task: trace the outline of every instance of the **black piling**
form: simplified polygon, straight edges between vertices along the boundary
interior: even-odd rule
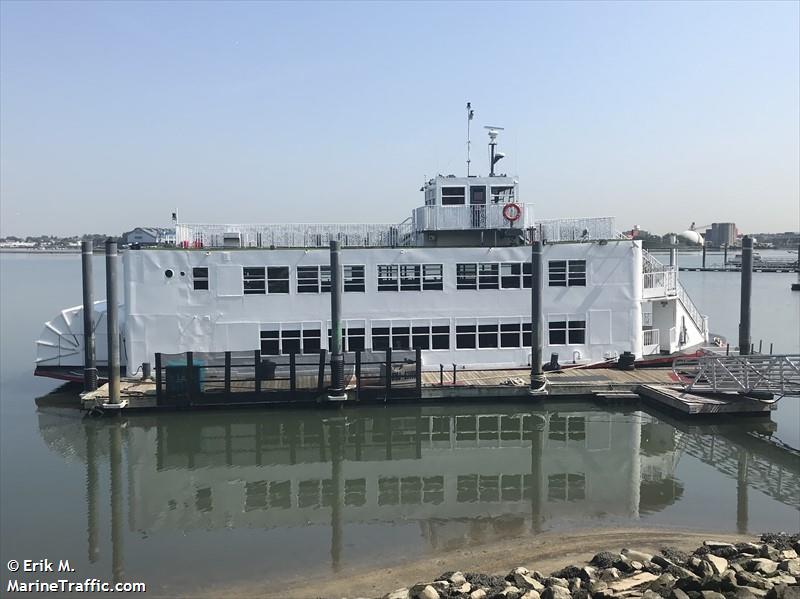
[[[341,313],[343,289],[342,270],[340,263],[340,242],[333,239],[330,243],[331,308],[331,323],[332,327],[331,340],[331,356],[330,360],[331,370],[331,385],[329,390],[331,398],[341,399],[344,394],[344,360],[342,338],[342,318]]]
[[[530,391],[536,391],[541,390],[546,381],[543,375],[542,366],[542,349],[541,322],[542,300],[542,243],[539,239],[532,242],[531,263],[532,280],[531,285],[531,360]]]
[[[702,246],[702,268],[704,268],[705,270],[706,264],[706,259],[707,245],[705,241]]]
[[[105,243],[106,255],[106,305],[108,358],[108,404],[120,404],[120,359],[118,313],[118,299],[117,268],[118,258],[117,243],[109,238]]]
[[[84,391],[89,392],[97,389],[97,372],[95,356],[95,339],[93,315],[93,280],[92,271],[93,246],[91,241],[84,241],[81,243],[82,257],[83,317],[84,347]]]
[[[752,238],[745,235],[742,239],[741,283],[740,315],[739,332],[739,351],[741,355],[747,355],[751,353],[751,340],[750,336],[751,324],[752,269],[753,265],[753,242]]]

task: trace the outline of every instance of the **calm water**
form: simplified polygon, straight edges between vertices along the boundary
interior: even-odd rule
[[[70,558],[79,578],[142,580],[156,593],[186,592],[194,586],[290,576],[302,569],[334,570],[357,563],[376,563],[545,530],[591,526],[641,525],[691,527],[729,531],[797,530],[800,517],[800,459],[753,434],[767,429],[790,446],[800,447],[800,399],[786,398],[768,422],[740,421],[688,426],[663,415],[632,411],[610,411],[582,403],[434,405],[325,411],[223,411],[135,416],[122,421],[84,419],[50,398],[37,408],[34,400],[56,388],[56,382],[32,377],[33,343],[43,323],[64,306],[80,304],[80,256],[36,256],[0,255],[1,367],[0,440],[0,565],[13,558]],[[755,274],[753,338],[774,343],[775,352],[800,352],[800,293],[788,290],[794,275]],[[724,273],[683,273],[682,279],[702,311],[710,315],[712,330],[735,340],[738,317],[738,276]],[[102,285],[102,259],[96,262],[97,286]]]

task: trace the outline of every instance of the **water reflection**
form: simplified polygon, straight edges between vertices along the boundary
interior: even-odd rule
[[[88,559],[94,563],[99,553],[98,462],[109,463],[112,569],[115,580],[124,578],[122,530],[125,502],[129,530],[141,533],[225,529],[289,529],[314,526],[329,530],[330,567],[340,569],[351,525],[414,522],[428,550],[452,548],[519,534],[535,533],[553,522],[627,520],[659,512],[681,499],[685,489],[674,473],[682,455],[688,454],[737,480],[737,525],[743,533],[748,530],[748,488],[755,488],[787,506],[800,507],[800,456],[753,433],[770,430],[771,422],[696,427],[639,412],[610,412],[590,405],[557,403],[532,409],[528,406],[419,406],[330,411],[209,412],[131,416],[125,419],[65,419],[58,409],[39,408],[39,432],[51,448],[66,456],[77,455],[86,465]]]

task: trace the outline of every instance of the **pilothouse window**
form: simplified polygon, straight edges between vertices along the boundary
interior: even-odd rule
[[[209,273],[207,267],[195,267],[192,269],[193,289],[196,290],[209,290]]]
[[[462,185],[458,187],[443,187],[441,191],[442,193],[442,205],[465,205],[465,189]]]

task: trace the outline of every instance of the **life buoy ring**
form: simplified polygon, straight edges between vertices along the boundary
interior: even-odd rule
[[[502,211],[503,217],[507,220],[513,223],[518,220],[521,216],[521,209],[519,205],[515,203],[509,203],[504,206]]]

